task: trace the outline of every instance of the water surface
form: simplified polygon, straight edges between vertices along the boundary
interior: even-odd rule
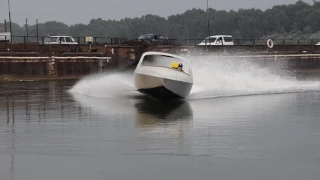
[[[163,102],[153,100],[135,91],[133,87],[132,72],[93,75],[78,81],[16,82],[0,83],[0,180],[55,180],[60,179],[93,180],[100,179],[161,180],[165,179],[184,180],[192,180],[196,179],[207,180],[217,179],[222,180],[256,180],[284,179],[297,180],[318,180],[320,176],[320,102],[320,82],[316,80],[300,80],[281,66],[266,68],[250,62],[228,59],[221,60],[192,57],[197,61],[193,65],[194,84],[190,95],[187,100]]]
[[[84,93],[71,93],[67,91],[77,83],[73,81],[23,82],[1,84],[0,97],[0,179],[37,180],[75,179],[79,180],[96,179],[131,179],[135,180],[148,179],[214,179],[239,180],[258,179],[262,180],[277,179],[299,180],[304,179],[317,180],[320,176],[320,110],[320,93],[315,91],[279,94],[270,94],[209,98],[193,98],[183,101],[159,102],[148,98],[129,88],[123,91],[108,91],[109,97],[89,97],[90,92],[104,94],[105,90],[91,84],[87,89],[81,88]],[[111,96],[110,93],[118,92]]]

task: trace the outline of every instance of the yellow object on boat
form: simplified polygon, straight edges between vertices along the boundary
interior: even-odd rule
[[[174,62],[171,64],[171,68],[173,68],[177,69],[179,65],[179,63],[178,62]]]

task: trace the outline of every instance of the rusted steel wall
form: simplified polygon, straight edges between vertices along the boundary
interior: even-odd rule
[[[13,75],[19,77],[32,77],[43,76],[47,76],[48,72],[47,65],[47,61],[27,61],[23,62],[11,61],[0,61],[0,76],[3,75],[8,75],[12,76]]]
[[[56,53],[71,52],[89,52],[89,46],[85,45],[76,45],[56,44],[47,45],[35,43],[26,43],[8,44],[0,43],[0,52],[12,52],[12,54],[13,54],[17,52],[38,52],[44,54],[53,53],[58,54]],[[91,46],[92,51],[99,52],[103,52],[105,51],[105,47],[100,45],[101,46]]]
[[[66,60],[62,61],[56,61],[54,68],[55,68],[55,73],[52,75],[58,77],[63,77],[74,76],[78,77],[92,73],[97,73],[106,71],[108,69],[109,63],[105,60],[101,61],[101,60]]]
[[[305,69],[303,70],[310,69],[308,70],[320,69],[320,55],[317,57],[302,57],[290,58],[290,60],[288,60],[287,66],[292,69]]]
[[[115,69],[117,70],[125,69],[137,63],[145,49],[140,47],[133,47],[116,45],[114,46],[104,46],[98,47],[92,46],[90,51],[90,47],[84,47],[90,52],[74,52],[52,51],[52,49],[47,52],[16,52],[12,51],[4,52],[0,52],[0,76],[7,76],[23,78],[58,78],[81,77],[93,73],[102,72]],[[60,48],[59,44],[58,46],[49,46]]]
[[[7,78],[70,78],[77,78],[91,73],[95,73],[102,72],[109,68],[109,59],[111,58],[105,57],[56,57],[53,56],[49,57],[0,57],[0,79]]]
[[[187,55],[195,56],[204,55],[217,55],[221,58],[250,59],[262,64],[269,65],[273,65],[286,62],[287,66],[293,69],[313,69],[320,68],[320,54],[309,53],[305,51],[300,52],[292,51],[290,53],[283,51],[279,52],[271,49],[265,49],[266,47],[262,50],[251,51],[237,50],[235,46],[231,47],[213,47],[209,48],[205,47],[185,46],[139,46],[117,45],[92,45],[90,50],[89,46],[82,46],[81,49],[84,52],[76,52],[69,50],[74,46],[68,46],[52,45],[46,46],[47,51],[42,48],[42,45],[36,44],[28,44],[28,50],[24,51],[18,50],[25,47],[15,44],[15,49],[20,51],[4,51],[0,52],[0,80],[2,76],[9,76],[23,78],[78,78],[91,73],[105,72],[111,70],[122,70],[128,68],[135,67],[143,53],[149,51],[166,52],[184,56]],[[40,52],[38,48],[42,49]]]
[[[124,69],[134,65],[138,63],[142,54],[148,50],[144,47],[132,46],[106,46],[106,49],[105,56],[110,57],[111,57],[111,63],[115,64],[114,65],[113,67],[122,70],[120,69]]]

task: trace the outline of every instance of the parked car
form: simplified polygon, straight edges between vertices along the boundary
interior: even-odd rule
[[[49,36],[44,39],[44,44],[64,44],[77,45],[78,43],[70,36]]]
[[[316,43],[318,44],[314,44],[316,45],[320,45],[320,42]]]
[[[143,41],[148,43],[149,44],[167,44],[169,39],[168,37],[164,35],[150,34],[144,34],[146,35],[141,35],[138,39],[139,41]]]
[[[234,45],[234,43],[231,35],[214,35],[216,36],[212,36],[205,38],[201,43],[197,44],[201,46],[206,45]]]

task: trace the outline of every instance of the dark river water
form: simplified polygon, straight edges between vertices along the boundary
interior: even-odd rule
[[[231,90],[238,88],[237,83],[233,83],[233,88],[224,91],[231,93],[215,97],[202,93],[192,93],[189,100],[162,102],[150,99],[131,89],[120,90],[119,86],[103,86],[97,79],[94,83],[86,82],[69,91],[77,83],[72,81],[27,82],[0,83],[0,180],[74,180],[98,180],[102,179],[127,180],[213,180],[318,180],[320,176],[320,94],[317,90],[318,85],[300,86],[287,83],[284,90],[276,93],[264,93],[257,88],[255,92],[242,90],[237,93]],[[277,88],[269,89],[271,91],[283,88],[279,82]],[[195,92],[198,92],[201,87],[195,87]]]

